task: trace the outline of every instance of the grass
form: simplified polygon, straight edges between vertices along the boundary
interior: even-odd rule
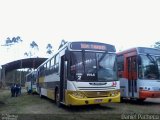
[[[49,120],[55,118],[53,119],[59,120],[63,119],[68,120],[105,120],[110,119],[114,120],[121,119],[121,115],[124,114],[130,114],[134,113],[138,114],[142,113],[143,114],[159,114],[160,112],[160,102],[158,103],[147,102],[140,104],[135,102],[115,103],[109,103],[105,105],[80,106],[70,107],[65,107],[59,108],[55,105],[53,101],[50,100],[45,98],[43,99],[40,98],[39,95],[28,95],[23,89],[22,94],[23,95],[16,97],[11,97],[10,92],[10,90],[0,90],[0,114],[18,114],[20,120],[23,118],[23,119],[30,120],[31,118],[34,120],[44,120],[42,119]]]

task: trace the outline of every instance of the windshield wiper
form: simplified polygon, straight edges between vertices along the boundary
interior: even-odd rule
[[[152,64],[153,62],[155,66],[156,65],[156,61],[154,59],[151,55],[147,54],[147,56],[151,62]]]
[[[99,62],[105,57],[108,52],[109,51],[105,51],[101,57],[98,61]]]

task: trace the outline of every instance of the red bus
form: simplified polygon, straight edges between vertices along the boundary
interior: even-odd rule
[[[123,101],[123,98],[131,99],[135,99],[139,101],[143,101],[147,98],[160,98],[160,49],[151,48],[141,47],[138,47],[130,49],[117,53],[118,75],[120,81],[120,85],[121,97]]]

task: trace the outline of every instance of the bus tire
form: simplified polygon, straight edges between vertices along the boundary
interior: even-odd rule
[[[41,88],[39,91],[39,94],[40,98],[43,98],[43,96],[41,92]]]
[[[124,98],[122,97],[120,97],[120,102],[123,103],[124,103]]]
[[[39,95],[40,95],[40,98],[43,98],[43,95],[41,93],[41,91]]]
[[[138,104],[139,103],[143,103],[145,99],[146,98],[142,99],[137,99]]]
[[[55,102],[58,107],[61,107],[61,104],[59,100],[59,90],[57,88],[55,96]]]

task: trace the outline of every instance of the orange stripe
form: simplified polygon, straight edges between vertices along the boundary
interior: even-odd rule
[[[160,92],[158,91],[145,91],[143,90],[139,92],[139,98],[160,98]]]

